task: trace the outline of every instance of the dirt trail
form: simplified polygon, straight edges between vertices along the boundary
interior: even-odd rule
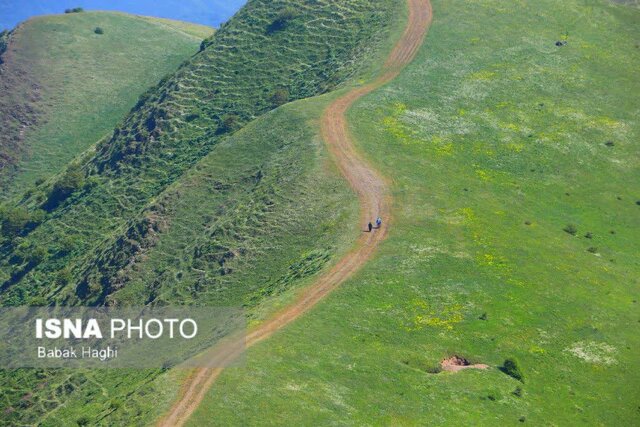
[[[267,338],[306,312],[363,266],[386,236],[390,221],[390,198],[385,181],[358,153],[352,143],[345,114],[355,101],[394,79],[405,66],[411,62],[421,45],[432,19],[432,8],[429,0],[408,0],[409,15],[406,29],[386,61],[381,76],[369,84],[353,89],[329,105],[322,118],[321,129],[322,136],[341,172],[358,195],[361,210],[360,221],[363,226],[380,215],[384,220],[383,227],[370,233],[364,231],[353,249],[313,284],[302,291],[296,301],[251,331],[236,343],[229,345],[225,354],[215,356],[218,366],[234,359],[245,345],[249,347]],[[183,385],[179,398],[167,414],[157,425],[165,427],[183,425],[199,405],[208,390],[221,372],[222,368],[201,368],[193,371]]]

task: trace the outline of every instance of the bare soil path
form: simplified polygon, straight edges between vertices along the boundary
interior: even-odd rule
[[[363,266],[370,258],[380,243],[385,239],[390,221],[390,196],[384,179],[357,152],[351,139],[345,114],[354,102],[394,79],[406,65],[410,63],[421,46],[432,19],[432,8],[429,0],[408,0],[409,15],[406,29],[386,61],[381,76],[371,83],[353,89],[329,105],[325,111],[321,123],[321,135],[341,172],[358,195],[360,206],[360,221],[364,225],[379,216],[384,219],[383,227],[372,232],[363,232],[353,249],[314,283],[302,291],[296,301],[251,331],[235,345],[230,345],[226,355],[218,355],[216,362],[232,361],[245,345],[249,347],[267,338],[306,312]],[[178,399],[165,417],[159,422],[159,426],[182,426],[196,409],[215,380],[222,373],[222,368],[201,368],[193,371],[183,385]]]

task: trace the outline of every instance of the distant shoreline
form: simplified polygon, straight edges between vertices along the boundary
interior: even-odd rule
[[[31,18],[42,15],[61,14],[67,9],[80,7],[88,11],[118,11],[131,14],[194,23],[216,28],[226,21],[245,4],[247,0],[209,0],[205,2],[190,0],[163,0],[159,1],[143,0],[138,1],[124,0],[62,0],[54,3],[41,0],[35,0],[27,3],[14,1],[0,2],[0,31],[4,29],[11,30],[21,23]]]

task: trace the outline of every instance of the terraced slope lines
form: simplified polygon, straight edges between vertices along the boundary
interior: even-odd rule
[[[113,133],[67,165],[65,171],[7,201],[8,217],[0,241],[0,304],[49,304],[130,305],[141,304],[230,305],[246,307],[250,322],[257,317],[263,303],[307,282],[351,242],[356,205],[349,203],[349,190],[327,158],[311,122],[320,116],[283,103],[324,93],[369,70],[404,6],[392,0],[306,1],[252,1],[202,45],[199,53],[143,95]],[[179,385],[173,371],[157,370],[134,372],[98,371],[76,372],[60,371],[0,373],[2,383],[7,384],[4,402],[8,424],[71,424],[87,421],[129,426],[160,417]],[[27,403],[21,398],[30,392]]]
[[[272,2],[255,0],[250,2],[228,23],[203,44],[203,51],[181,66],[177,73],[143,95],[131,113],[110,137],[98,144],[96,150],[75,163],[53,183],[35,190],[19,204],[32,212],[43,208],[47,213],[46,220],[22,238],[21,247],[24,253],[15,263],[15,246],[9,245],[0,250],[0,283],[5,291],[0,300],[11,304],[24,302],[37,295],[64,303],[103,304],[116,291],[122,288],[127,279],[119,272],[132,262],[141,250],[153,245],[159,232],[167,224],[155,199],[185,172],[223,140],[254,118],[285,102],[326,92],[352,76],[365,65],[368,52],[375,50],[394,6],[391,1],[366,2],[362,0],[343,2]],[[66,264],[70,274],[67,286],[50,287],[51,273],[60,270]],[[34,263],[28,253],[37,247],[49,249],[50,254]]]
[[[389,197],[383,178],[362,159],[355,149],[349,135],[345,115],[346,111],[356,100],[393,79],[405,65],[411,61],[421,44],[432,18],[431,3],[427,0],[409,0],[409,17],[406,30],[385,64],[382,76],[369,84],[350,91],[330,105],[324,113],[321,124],[323,137],[343,175],[357,193],[361,207],[361,223],[365,223],[379,215],[387,220],[384,227],[372,233],[363,234],[356,244],[356,248],[336,264],[333,268],[305,290],[295,302],[249,333],[246,339],[246,345],[251,346],[267,338],[311,308],[336,287],[363,266],[386,235],[390,218]],[[195,410],[208,390],[222,370],[218,369],[201,369],[191,376],[183,387],[184,393],[166,417],[161,421],[160,426],[183,425]],[[230,358],[236,355],[230,354]]]

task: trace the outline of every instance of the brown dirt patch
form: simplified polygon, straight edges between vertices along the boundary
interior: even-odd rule
[[[483,364],[471,364],[466,358],[459,356],[455,355],[441,361],[441,367],[443,371],[447,371],[456,372],[465,369],[486,369],[490,366]]]

